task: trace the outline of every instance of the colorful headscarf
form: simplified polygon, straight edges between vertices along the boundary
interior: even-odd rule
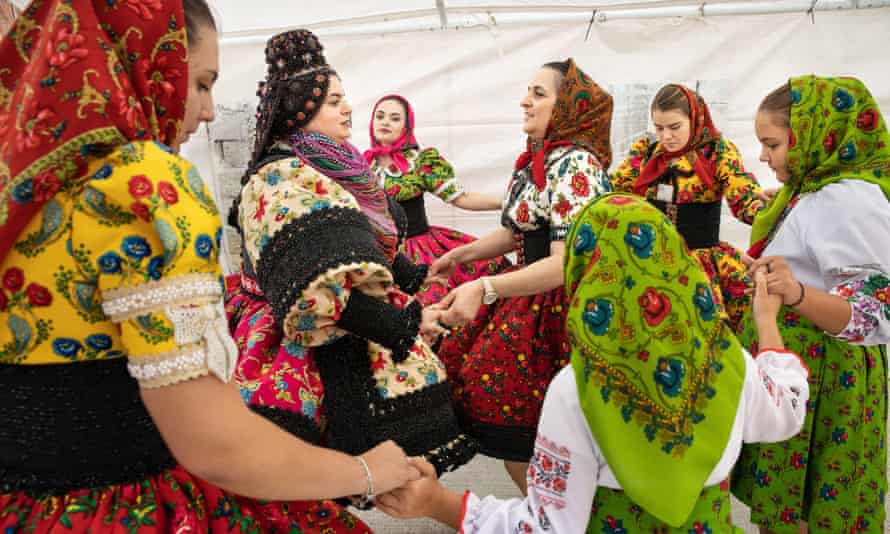
[[[0,45],[0,261],[14,244],[23,229],[53,195],[83,175],[90,155],[131,141],[155,140],[171,146],[182,128],[188,76],[188,53],[182,1],[158,2],[107,2],[103,0],[47,0],[33,3],[22,12]]]
[[[580,403],[592,432],[612,472],[629,498],[660,520],[677,527],[687,520],[707,479],[722,456],[729,439],[746,375],[743,351],[726,322],[705,273],[669,220],[654,206],[634,195],[610,194],[591,202],[577,215],[568,236],[564,262],[565,287],[570,299],[566,322]]]
[[[771,203],[757,215],[752,227],[750,256],[760,256],[793,206],[791,200],[801,194],[816,191],[829,184],[844,180],[861,180],[878,185],[890,200],[890,135],[885,121],[873,97],[865,85],[857,79],[845,77],[831,78],[809,75],[791,79],[792,108],[790,114],[791,138],[787,159],[789,179]]]
[[[594,154],[604,169],[609,167],[611,160],[610,134],[613,105],[612,97],[577,67],[573,59],[568,58],[569,67],[552,112],[544,142],[537,146],[530,138],[527,142],[527,150],[519,156],[514,169],[519,170],[532,163],[532,176],[537,188],[542,191],[546,185],[546,173],[545,164],[547,153],[560,146],[578,146]]]
[[[379,156],[390,156],[400,172],[405,173],[409,171],[409,165],[404,152],[411,149],[418,149],[419,145],[414,135],[415,125],[414,111],[409,102],[402,96],[395,94],[390,94],[381,98],[376,102],[372,111],[369,131],[371,142],[371,148],[364,152],[364,158],[369,164]],[[387,100],[397,100],[402,104],[405,110],[405,126],[400,136],[392,145],[386,146],[379,142],[374,136],[374,117],[380,104]]]
[[[709,109],[705,101],[699,94],[684,86],[677,84],[671,84],[683,91],[689,103],[690,111],[690,136],[685,146],[680,150],[673,152],[666,151],[661,143],[658,143],[651,157],[642,170],[634,185],[634,192],[639,195],[644,195],[647,187],[662,176],[668,168],[671,159],[684,155],[690,160],[696,173],[705,183],[709,187],[713,185],[713,178],[716,171],[715,165],[702,150],[722,136],[713,123]]]
[[[297,131],[290,139],[295,155],[343,187],[353,195],[374,228],[378,243],[390,260],[394,259],[398,246],[398,232],[388,206],[386,195],[359,150],[349,142],[341,144],[322,134]]]

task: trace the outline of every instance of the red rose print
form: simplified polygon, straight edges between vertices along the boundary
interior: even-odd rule
[[[132,203],[130,207],[131,211],[141,219],[147,222],[151,222],[152,216],[149,208],[146,204],[137,201]]]
[[[130,194],[137,199],[149,197],[153,194],[153,184],[145,175],[136,175],[131,178],[128,184]]]
[[[656,326],[662,322],[671,311],[671,303],[669,298],[665,295],[658,293],[654,288],[650,287],[645,290],[644,294],[639,297],[638,302],[643,309],[643,317],[649,326]]]
[[[836,132],[833,130],[831,130],[823,141],[823,147],[826,153],[831,153],[837,148]]]
[[[27,286],[26,291],[30,304],[35,307],[42,306],[48,306],[52,301],[52,294],[44,287],[34,283],[32,283]]]
[[[558,493],[564,493],[567,488],[567,484],[565,479],[561,478],[556,478],[553,482],[553,490]]]
[[[527,223],[529,220],[529,210],[527,201],[522,201],[519,205],[516,213],[517,221],[521,223]]]
[[[24,281],[24,274],[22,269],[15,267],[10,268],[4,273],[2,282],[4,287],[11,292],[14,293],[18,291],[22,288]]]
[[[33,198],[39,202],[44,202],[53,197],[60,187],[60,183],[54,172],[44,172],[35,176],[32,181]]]
[[[554,209],[562,218],[566,218],[568,214],[572,208],[572,204],[567,198],[562,198],[557,204]]]
[[[387,189],[387,194],[392,197],[396,196],[400,193],[401,189],[400,185],[396,184],[394,184]]]
[[[432,173],[433,169],[431,165],[427,164],[426,164],[421,167],[421,174],[428,175]]]
[[[890,286],[875,290],[875,298],[884,304],[890,304]]]
[[[169,205],[175,205],[178,201],[178,192],[174,186],[168,182],[164,181],[158,182],[158,192],[161,198]]]
[[[858,128],[864,131],[872,131],[877,127],[878,121],[878,116],[876,110],[869,108],[858,115],[856,124]]]
[[[118,102],[118,113],[123,116],[126,120],[127,125],[131,128],[136,128],[139,118],[143,114],[143,110],[138,100],[134,97],[129,95],[123,91],[118,91],[116,95]]]
[[[141,72],[143,78],[148,80],[149,88],[152,95],[156,98],[170,98],[175,94],[176,88],[173,82],[182,76],[181,72],[177,69],[168,67],[168,60],[167,56],[159,56],[153,64],[146,60],[141,60],[137,67]]]
[[[28,118],[24,121],[24,125],[19,131],[17,135],[17,147],[19,151],[23,151],[36,148],[41,145],[45,137],[50,136],[52,127],[50,122],[56,119],[56,114],[46,107],[40,110],[32,109],[31,113],[25,113]]]
[[[571,185],[573,191],[576,196],[585,197],[589,195],[590,191],[589,184],[587,178],[584,174],[579,172],[575,174],[572,178]]]

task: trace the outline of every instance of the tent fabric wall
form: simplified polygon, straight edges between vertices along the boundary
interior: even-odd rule
[[[890,75],[884,54],[890,44],[890,8],[820,12],[812,19],[806,13],[688,19],[623,20],[595,25],[576,24],[407,33],[353,37],[321,37],[329,61],[340,73],[353,109],[353,142],[362,149],[368,146],[368,123],[373,102],[384,93],[397,92],[412,100],[417,116],[417,136],[422,145],[435,146],[454,164],[459,178],[469,190],[501,195],[516,157],[524,147],[519,102],[536,68],[544,62],[572,57],[594,79],[617,95],[612,139],[616,159],[627,151],[629,133],[642,133],[648,102],[640,96],[668,81],[700,83],[704,96],[714,103],[717,126],[740,147],[746,167],[766,186],[777,185],[769,169],[758,161],[759,146],[753,131],[753,115],[762,96],[794,74],[855,75],[867,83],[885,112],[890,112]],[[220,197],[223,213],[237,190],[251,143],[250,119],[254,113],[256,84],[264,72],[262,43],[224,42],[221,47],[221,74],[215,93],[219,119],[191,141],[183,153],[195,161]],[[497,226],[498,214],[465,212],[431,199],[427,204],[431,221],[481,235]],[[742,246],[747,242],[747,228],[733,221],[725,212],[723,238]],[[232,3],[217,2],[216,9],[226,18],[226,10]],[[280,18],[299,21],[299,12],[291,11]]]

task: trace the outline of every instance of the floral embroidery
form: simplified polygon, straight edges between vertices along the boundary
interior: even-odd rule
[[[559,446],[544,436],[539,434],[536,439],[534,452],[528,468],[528,478],[543,506],[552,506],[558,510],[566,506],[565,494],[568,488],[568,481],[571,470],[571,454],[567,448]]]
[[[890,277],[882,273],[873,272],[844,282],[832,289],[831,293],[845,298],[851,305],[852,311],[849,323],[836,337],[852,343],[862,343],[882,329],[890,327]]]

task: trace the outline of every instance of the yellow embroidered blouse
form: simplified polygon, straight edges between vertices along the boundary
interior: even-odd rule
[[[223,289],[219,264],[221,221],[215,204],[194,167],[154,141],[124,145],[91,163],[84,178],[59,191],[30,223],[0,267],[0,363],[26,364],[62,364],[94,359],[129,358],[128,370],[145,387],[157,387],[212,373],[227,380],[237,353],[228,333],[222,302]],[[15,189],[14,197],[26,198],[32,193],[26,184]]]

